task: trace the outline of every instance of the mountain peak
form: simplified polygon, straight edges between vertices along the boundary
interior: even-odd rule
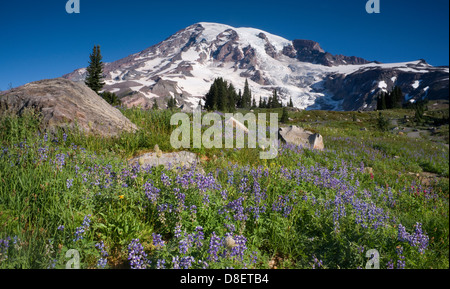
[[[406,91],[410,92],[409,87],[416,87],[415,81],[424,78],[431,70],[440,72],[426,81],[421,82],[421,86],[430,83],[448,69],[428,66],[421,62],[412,62],[396,64],[381,64],[353,56],[333,55],[325,51],[316,41],[300,39],[291,41],[284,38],[256,28],[240,27],[236,28],[229,25],[209,22],[198,22],[179,31],[165,40],[142,51],[111,63],[106,63],[104,67],[105,81],[105,90],[115,93],[127,103],[138,103],[148,107],[156,99],[163,108],[169,97],[175,97],[178,103],[187,107],[197,106],[201,98],[206,94],[215,78],[222,77],[239,89],[243,89],[245,79],[249,79],[249,85],[256,100],[270,97],[276,88],[284,104],[292,97],[295,106],[299,108],[329,109],[334,110],[372,108],[377,90],[390,88],[392,82],[383,78],[404,80]],[[63,76],[76,81],[83,81],[86,75],[86,69],[80,69]],[[440,83],[439,94],[448,86],[448,74],[447,81]],[[421,97],[423,90],[432,93],[434,89],[420,90],[411,93],[416,93],[417,97]],[[399,76],[406,73],[412,74],[407,77]],[[356,96],[359,100],[349,99]],[[358,77],[358,82],[352,81]]]

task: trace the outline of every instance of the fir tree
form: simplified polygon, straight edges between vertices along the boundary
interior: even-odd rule
[[[290,100],[288,106],[290,107],[294,107],[292,99],[292,97],[290,97]]]
[[[155,97],[152,108],[152,110],[158,110],[159,108]]]
[[[167,105],[168,109],[172,109],[176,107],[176,101],[174,97],[170,97],[167,103]]]
[[[283,123],[287,123],[289,119],[288,112],[286,107],[283,107],[281,119],[280,121]]]
[[[239,88],[238,97],[237,95],[236,105],[238,108],[242,108],[243,106],[243,102],[241,90]]]
[[[264,98],[262,105],[262,108],[267,108],[268,106],[266,99]]]
[[[396,85],[391,93],[391,95],[393,106],[392,108],[401,108],[403,103],[403,94],[400,87],[397,86]]]
[[[85,82],[85,84],[97,93],[102,89],[105,83],[103,81],[103,67],[102,58],[100,50],[100,46],[96,45],[98,46],[94,46],[92,54],[90,54],[90,58],[89,65],[87,68],[87,76]]]
[[[217,107],[218,92],[217,81],[215,80],[211,86],[209,91],[206,95],[204,99],[205,101],[205,106],[204,106],[206,110],[215,110]]]
[[[243,95],[242,96],[242,108],[250,108],[251,106],[251,102],[252,98],[251,94],[251,90],[249,89],[248,80],[246,79],[244,87]]]
[[[100,96],[110,104],[114,106],[116,105],[120,105],[120,101],[116,94],[114,93],[109,92],[105,91],[105,92],[99,94]]]
[[[232,83],[231,82],[228,86],[227,91],[227,111],[232,112],[234,112],[236,109],[236,100],[238,97],[236,93],[236,91]]]
[[[282,105],[279,100],[278,97],[276,88],[273,92],[273,96],[270,102],[269,103],[270,108],[278,108],[282,107]]]

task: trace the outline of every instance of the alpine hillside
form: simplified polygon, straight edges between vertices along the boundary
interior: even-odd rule
[[[433,67],[421,59],[409,62],[385,64],[375,61],[370,61],[354,56],[333,55],[325,51],[318,43],[311,40],[289,40],[258,29],[250,28],[236,28],[222,24],[201,22],[190,26],[174,34],[167,39],[140,52],[110,63],[104,63],[105,86],[102,90],[116,93],[127,106],[139,105],[150,108],[155,98],[160,107],[164,107],[169,97],[175,97],[178,106],[187,109],[195,107],[208,91],[215,78],[222,77],[241,91],[247,78],[253,96],[258,102],[261,97],[268,98],[275,89],[285,105],[292,96],[294,106],[301,109],[348,110],[376,110],[377,94],[382,91],[390,91],[395,86],[399,86],[405,95],[405,102],[423,99],[449,99],[449,67]],[[84,81],[86,74],[86,68],[81,68],[62,76],[73,81]]]

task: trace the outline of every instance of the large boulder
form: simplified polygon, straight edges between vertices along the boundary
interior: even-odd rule
[[[150,166],[151,167],[156,167],[160,165],[164,166],[166,169],[170,169],[180,167],[190,168],[194,166],[200,165],[200,161],[198,157],[195,153],[184,151],[168,153],[163,153],[160,151],[154,151],[156,152],[146,153],[136,157],[129,160],[128,164],[132,166],[138,164],[142,167]]]
[[[61,78],[57,78],[38,81],[26,84],[20,87],[4,92],[0,96],[0,114],[11,113],[20,115],[28,108],[36,111],[41,114],[43,129],[51,131],[58,127],[66,129],[72,129],[76,127],[89,134],[94,134],[106,137],[116,136],[125,131],[132,132],[136,131],[137,127],[121,113],[118,109],[114,108],[87,86],[83,83],[75,82]]]
[[[299,127],[295,126],[290,126],[288,127],[283,127],[279,129],[279,136],[280,140],[286,143],[311,149],[324,150],[323,138],[320,134],[311,132]]]

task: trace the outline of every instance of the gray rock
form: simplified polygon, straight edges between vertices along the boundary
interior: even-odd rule
[[[161,165],[168,169],[180,167],[191,168],[192,166],[196,166],[200,164],[200,161],[198,157],[195,153],[184,151],[179,152],[165,153],[152,152],[144,154],[129,160],[128,163],[130,165],[134,165],[138,164],[142,167],[149,166],[157,166]]]
[[[295,126],[290,126],[288,127],[284,127],[279,129],[279,137],[283,142],[294,145],[312,149],[323,150],[324,146],[323,139],[321,135],[317,133],[313,133],[302,128]]]
[[[106,137],[117,136],[124,131],[133,132],[137,130],[136,125],[126,118],[118,109],[114,108],[87,86],[84,83],[76,82],[61,78],[36,81],[8,91],[0,95],[0,114],[10,113],[21,115],[25,110],[30,109],[41,114],[42,118],[42,129],[52,132],[58,127],[65,129],[72,129],[77,127],[82,131],[88,134],[94,134]]]

